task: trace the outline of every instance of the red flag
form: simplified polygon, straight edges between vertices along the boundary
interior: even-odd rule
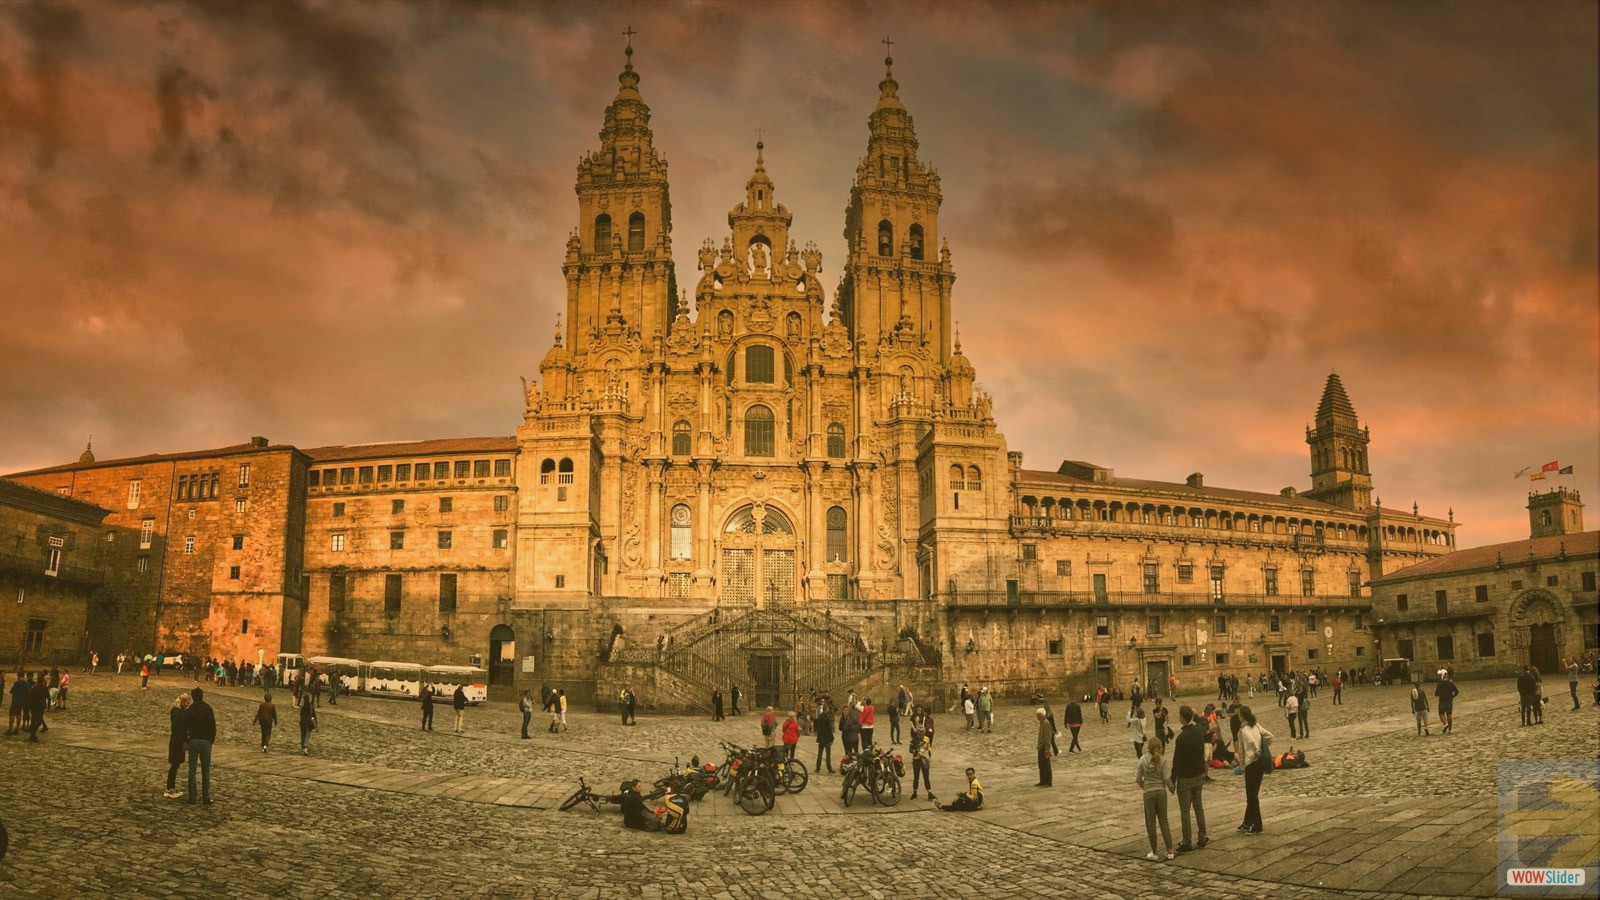
[[[1544,464],[1541,469],[1541,472],[1545,473],[1558,471],[1560,467],[1558,461],[1551,461]]]

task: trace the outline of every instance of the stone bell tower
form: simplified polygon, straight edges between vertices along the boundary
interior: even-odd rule
[[[1338,375],[1330,372],[1316,414],[1316,427],[1306,429],[1306,441],[1310,448],[1313,484],[1306,496],[1358,511],[1371,508],[1372,482],[1367,456],[1370,431],[1361,427],[1352,404]]]

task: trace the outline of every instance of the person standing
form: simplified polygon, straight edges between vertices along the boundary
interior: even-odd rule
[[[434,702],[433,689],[431,685],[423,685],[421,691],[421,730],[428,732],[433,731]]]
[[[1259,834],[1263,832],[1263,823],[1259,799],[1260,786],[1270,760],[1264,748],[1272,738],[1271,733],[1259,725],[1255,715],[1249,706],[1240,706],[1239,713],[1242,721],[1236,753],[1242,765],[1245,779],[1246,805],[1243,822],[1238,830],[1247,834]]]
[[[1309,738],[1309,699],[1315,694],[1314,687],[1309,696],[1306,689],[1301,688],[1297,714],[1301,738]]]
[[[1282,703],[1288,723],[1291,738],[1299,737],[1298,726],[1299,696],[1290,692]]]
[[[519,708],[522,714],[522,723],[520,739],[531,739],[528,732],[534,706],[531,691],[525,689],[519,704]]]
[[[141,663],[140,673],[141,677],[141,690],[148,690],[148,684],[150,676],[150,666],[148,662]]]
[[[870,697],[863,699],[859,721],[861,748],[865,750],[870,750],[874,747],[875,715],[875,708]]]
[[[1102,685],[1097,692],[1096,702],[1100,719],[1103,724],[1109,724],[1109,712],[1110,692]]]
[[[1582,708],[1578,696],[1578,689],[1580,666],[1577,660],[1564,659],[1563,663],[1567,671],[1569,682],[1569,688],[1573,704],[1572,711],[1578,711]],[[1441,718],[1443,715],[1443,707],[1441,706]],[[1448,725],[1445,732],[1448,733]]]
[[[559,719],[560,730],[565,732],[568,728],[567,717],[568,701],[564,689],[558,689],[556,707]]]
[[[1130,717],[1133,711],[1142,705],[1144,699],[1144,695],[1137,677],[1131,683],[1129,691],[1130,711]]]
[[[978,700],[979,722],[981,729],[986,733],[992,732],[993,714],[993,695],[987,686],[980,691]]]
[[[759,724],[764,746],[770,749],[776,745],[778,728],[774,708],[768,705],[759,720]]]
[[[329,705],[337,705],[337,697],[340,691],[341,683],[341,674],[330,669],[326,676],[328,680]]]
[[[1342,691],[1344,680],[1342,670],[1334,675],[1331,683],[1333,690],[1333,705],[1342,705]]]
[[[277,721],[276,709],[270,692],[264,692],[262,701],[259,705],[253,721],[259,726],[261,737],[261,749],[263,753],[267,753],[272,730]]]
[[[1159,736],[1147,742],[1145,754],[1139,759],[1136,770],[1136,783],[1142,790],[1144,818],[1150,850],[1146,857],[1150,862],[1162,859],[1157,850],[1156,835],[1158,826],[1165,845],[1165,860],[1175,859],[1176,853],[1172,845],[1168,813],[1168,793],[1175,790],[1172,780],[1167,771],[1163,750],[1164,744]]]
[[[829,773],[833,773],[831,749],[834,739],[834,714],[830,703],[825,697],[817,702],[814,725],[817,750],[814,772],[820,773],[825,760]]]
[[[924,719],[920,716],[913,716],[908,747],[912,760],[913,786],[912,799],[917,799],[919,784],[926,789],[928,800],[935,802],[936,798],[931,789],[930,771],[931,767],[931,748],[927,733],[924,729]]]
[[[1176,851],[1182,853],[1207,846],[1208,841],[1202,797],[1206,774],[1205,748],[1209,731],[1188,704],[1179,707],[1180,728],[1172,752],[1171,777],[1175,787],[1180,811],[1182,839]],[[1190,813],[1192,807],[1198,840],[1191,845]]]
[[[974,698],[969,695],[962,700],[963,710],[966,721],[966,727],[968,731],[972,731],[975,726],[975,720],[976,706]]]
[[[626,716],[628,726],[637,726],[636,714],[637,704],[637,697],[634,691],[630,687],[627,691],[625,705]]]
[[[848,758],[858,755],[860,740],[860,724],[857,711],[849,706],[846,706],[842,714],[839,729],[843,747],[843,757]]]
[[[713,721],[716,722],[724,721],[723,696],[720,688],[715,688],[712,693],[711,701],[712,705]]]
[[[1071,739],[1068,752],[1083,752],[1079,741],[1079,733],[1082,726],[1082,712],[1079,703],[1073,698],[1065,707],[1063,719],[1071,734]]]
[[[127,654],[124,652],[118,654],[116,658],[116,674],[120,676],[122,672],[127,659]]]
[[[184,795],[176,787],[176,779],[179,768],[185,760],[186,750],[186,712],[191,703],[191,696],[186,692],[178,694],[169,713],[168,769],[166,787],[162,797],[173,800]]]
[[[303,697],[300,709],[299,722],[302,754],[309,757],[310,733],[317,729],[316,705],[313,698]]]
[[[455,734],[464,734],[465,711],[467,704],[467,700],[464,685],[457,685],[452,697],[452,706],[455,716]]]
[[[1036,742],[1039,772],[1039,780],[1036,787],[1049,787],[1053,785],[1053,775],[1051,761],[1051,751],[1054,734],[1054,730],[1049,723],[1046,710],[1041,707],[1036,710],[1036,717],[1038,721],[1038,732]]]
[[[1442,727],[1442,734],[1448,734],[1452,733],[1453,715],[1453,702],[1459,691],[1451,677],[1446,674],[1437,685],[1435,693],[1438,704],[1438,717]]]
[[[730,715],[737,716],[741,714],[739,706],[740,692],[738,685],[734,683],[730,685]]]
[[[1533,698],[1536,686],[1528,666],[1524,665],[1516,683],[1519,697],[1519,705],[1521,720],[1520,725],[1525,727],[1532,724],[1532,716]]]
[[[788,712],[782,726],[782,741],[786,758],[792,763],[794,760],[800,734],[800,726],[795,712]]]
[[[210,776],[212,747],[216,737],[216,722],[213,710],[203,699],[203,689],[195,688],[192,692],[192,703],[185,712],[184,722],[189,754],[188,765],[188,790],[186,802],[193,804],[196,799],[196,783],[197,767],[201,773],[200,797],[206,805],[212,804]]]
[[[18,735],[23,727],[24,714],[28,703],[29,689],[27,680],[23,672],[19,670],[16,678],[10,689],[10,703],[7,735]]]
[[[888,711],[890,728],[891,744],[897,745],[901,739],[900,723],[901,713],[901,709],[899,705],[895,704],[891,704]]]

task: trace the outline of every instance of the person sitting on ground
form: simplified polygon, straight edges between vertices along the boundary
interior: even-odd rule
[[[963,793],[956,796],[951,804],[936,805],[939,810],[948,812],[961,811],[974,811],[981,808],[983,801],[983,789],[975,774],[975,769],[968,767],[965,772],[968,783],[968,789]]]
[[[642,781],[634,780],[628,785],[628,789],[618,797],[623,816],[623,823],[626,828],[647,831],[655,831],[660,829],[659,820],[648,807],[641,793]]]

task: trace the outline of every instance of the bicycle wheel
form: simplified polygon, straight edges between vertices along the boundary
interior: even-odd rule
[[[568,811],[582,802],[587,798],[588,791],[582,787],[575,791],[562,802],[559,808],[562,811]]]
[[[784,772],[785,792],[791,794],[797,794],[803,791],[807,787],[809,780],[809,775],[806,767],[803,762],[791,762],[786,767]]]
[[[785,761],[781,761],[774,764],[767,774],[773,784],[775,794],[787,794],[788,790],[786,774],[789,764]]]
[[[858,787],[858,779],[851,775],[845,777],[844,781],[841,788],[841,800],[846,807],[850,806],[853,801],[855,795]]]
[[[901,780],[897,775],[890,773],[880,777],[878,789],[873,796],[879,804],[885,806],[893,806],[900,802],[901,796]]]
[[[755,816],[764,814],[770,809],[774,801],[771,789],[770,782],[764,782],[759,779],[748,779],[740,786],[737,798],[738,805],[749,815]]]

